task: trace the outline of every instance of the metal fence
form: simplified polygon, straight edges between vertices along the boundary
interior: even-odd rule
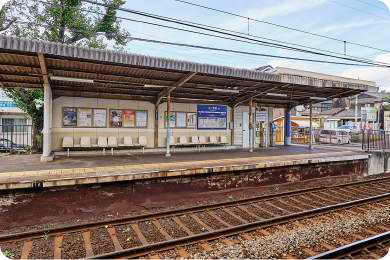
[[[363,130],[363,135],[362,150],[383,150],[390,149],[390,131],[376,130],[365,130],[364,132]]]
[[[32,125],[0,125],[0,152],[9,152],[12,150],[26,150],[28,146],[32,146]]]

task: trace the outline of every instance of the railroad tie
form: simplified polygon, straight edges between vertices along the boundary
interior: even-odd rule
[[[253,238],[246,233],[241,233],[240,236],[249,241],[253,241]]]
[[[292,223],[298,227],[302,227],[301,228],[305,227],[305,226],[297,222],[294,222]]]
[[[333,250],[335,248],[325,243],[321,243],[320,245],[329,250]]]
[[[384,231],[390,231],[390,229],[384,226],[378,226],[376,227]]]
[[[320,223],[310,218],[307,219],[307,220],[312,223],[315,224],[317,224]]]
[[[63,236],[58,236],[56,237],[55,238],[55,244],[54,255],[54,259],[61,259],[61,248],[62,244]]]
[[[372,235],[378,235],[378,233],[368,229],[364,228],[363,229],[363,230]]]
[[[333,212],[335,213],[331,213],[338,216],[342,218],[346,217],[345,216],[341,214],[337,213]]]
[[[339,238],[337,240],[345,245],[349,244],[351,243],[343,239]]]
[[[23,250],[21,257],[21,259],[28,259],[29,253],[30,250],[33,244],[33,241],[28,241],[24,243]]]
[[[118,251],[123,250],[122,246],[120,244],[116,235],[115,229],[114,227],[111,227],[107,228],[107,229],[110,235],[115,247],[115,251]]]
[[[156,254],[151,254],[149,255],[150,259],[157,259],[157,260],[161,258]]]
[[[265,230],[261,229],[259,229],[259,233],[260,231],[263,235],[267,236],[271,236],[272,234]]]
[[[210,227],[198,218],[199,217],[194,214],[190,214],[191,217],[202,226],[208,230],[210,232],[214,231],[214,229]]]
[[[199,244],[206,252],[209,252],[213,251],[213,248],[208,244],[204,242]]]
[[[162,227],[158,220],[152,220],[152,222],[158,229],[163,236],[164,234],[164,236],[166,239],[168,241],[173,239]]]
[[[368,255],[374,258],[375,259],[381,259],[382,257],[377,255],[377,254],[374,253],[372,252]]]
[[[213,217],[217,220],[223,224],[228,227],[233,227],[233,226],[226,222],[211,211],[207,211],[207,215],[208,214]]]
[[[233,246],[236,244],[234,242],[227,238],[222,238],[221,240],[225,245],[229,246]]]
[[[230,210],[226,208],[222,208],[223,212],[224,211],[235,218],[239,220],[243,223],[248,224],[249,222],[240,217],[235,214]]]
[[[366,239],[365,238],[359,235],[355,234],[352,234],[350,235],[358,239],[362,240]]]
[[[176,216],[173,216],[172,219],[181,227],[186,231],[189,236],[194,236],[195,234],[184,225]]]
[[[89,257],[93,257],[94,255],[91,244],[90,237],[90,231],[87,231],[82,233],[84,240],[86,251],[86,255],[87,259]]]
[[[319,216],[322,218],[326,220],[332,221],[335,220],[326,216]]]
[[[275,227],[281,231],[288,231],[288,229],[282,226],[277,226]]]
[[[360,214],[356,212],[351,210],[344,210],[352,214],[356,214],[354,215],[358,214]]]
[[[264,203],[270,206],[278,209],[282,211],[284,211],[291,214],[293,213],[289,211],[289,210],[281,208],[275,205],[268,201],[264,201]]]
[[[303,195],[298,195],[304,199],[309,200],[307,201],[312,201],[314,200],[310,198]],[[325,206],[327,205],[323,203],[318,201],[314,201],[315,203],[320,204],[324,206]]]
[[[140,230],[138,225],[136,223],[132,223],[131,226],[137,235],[143,245],[147,245],[149,244],[145,238]]]
[[[243,206],[241,205],[239,205],[236,207],[244,211],[253,217],[254,217],[260,220],[266,220],[264,219],[259,216],[254,214],[248,210]]]
[[[313,208],[313,206],[298,200],[292,197],[287,198],[289,199],[296,202],[297,203],[299,203],[306,206]]]
[[[294,205],[292,205],[280,199],[278,201],[283,204],[286,205],[290,206],[291,207],[295,208],[301,211],[305,211],[305,209],[299,207]]]
[[[262,208],[254,203],[252,204],[250,204],[250,205],[255,207],[262,211],[267,213],[268,214],[269,214],[274,217],[280,217],[280,215],[274,213]]]
[[[177,250],[176,251],[180,256],[181,257],[189,259],[190,257],[190,256],[183,248],[179,247],[175,249]]]
[[[314,256],[318,254],[318,253],[315,252],[310,249],[306,248],[303,248],[302,251],[303,251],[311,256]]]

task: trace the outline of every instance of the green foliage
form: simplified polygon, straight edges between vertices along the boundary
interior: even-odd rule
[[[50,233],[51,232],[47,231],[43,233],[45,234],[42,236],[45,240],[48,240],[49,236],[50,238]]]
[[[13,258],[16,256],[14,254],[9,251],[5,251],[4,253],[4,257],[5,256],[9,258]]]
[[[233,199],[233,195],[228,195],[226,196],[230,199]]]
[[[387,94],[383,99],[383,101],[388,102],[389,102],[389,105],[384,105],[383,107],[388,111],[390,111],[390,94]]]
[[[130,231],[130,228],[128,227],[122,231],[124,232],[122,233],[126,233]]]

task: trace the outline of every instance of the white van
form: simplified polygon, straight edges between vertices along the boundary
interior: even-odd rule
[[[334,129],[329,130],[323,129],[325,130],[321,130],[320,135],[319,141],[322,143],[328,143],[341,145],[342,144],[350,144],[351,142],[351,137],[350,133],[349,133],[344,130]]]

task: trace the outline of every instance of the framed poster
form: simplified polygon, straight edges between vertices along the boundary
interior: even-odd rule
[[[256,112],[255,117],[256,122],[265,122],[266,120],[266,114],[264,113],[257,113]]]
[[[81,127],[91,127],[92,125],[92,109],[88,108],[78,108],[78,126]]]
[[[96,127],[106,127],[107,117],[107,110],[105,109],[93,109],[93,126]]]
[[[123,114],[123,110],[110,110],[110,127],[122,127]]]
[[[187,113],[187,128],[196,128],[196,113]]]
[[[64,107],[63,109],[62,120],[62,126],[65,127],[77,127],[77,108],[68,108]]]
[[[198,105],[198,129],[227,129],[227,107],[225,106],[202,105]]]
[[[124,115],[123,127],[135,127],[135,111],[131,110],[125,110],[123,111]]]
[[[136,127],[147,127],[147,111],[136,111]]]
[[[170,112],[170,119],[169,117],[170,127],[172,128],[176,127],[176,112]],[[167,126],[167,111],[165,111],[165,129]]]
[[[177,112],[176,115],[177,119],[176,126],[178,128],[186,128],[186,113],[184,112]]]

